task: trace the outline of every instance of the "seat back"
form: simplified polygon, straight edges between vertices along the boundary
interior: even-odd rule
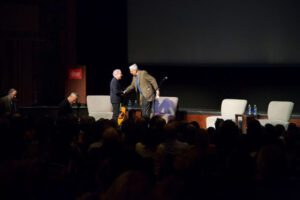
[[[89,115],[90,116],[92,116],[97,120],[101,118],[107,119],[111,119],[112,117],[113,110],[109,95],[88,95],[87,98],[87,107]]]
[[[160,97],[157,99],[155,99],[154,106],[154,110],[156,114],[166,114],[175,115],[177,110],[178,102],[178,97]]]
[[[244,114],[247,104],[247,100],[243,99],[225,99],[222,101],[221,108],[221,116],[225,118],[230,118],[234,119],[235,118],[235,114]]]
[[[281,121],[288,122],[291,116],[294,105],[294,103],[290,101],[271,101],[268,106],[268,112],[267,110],[268,115],[268,119],[271,120],[277,120]]]

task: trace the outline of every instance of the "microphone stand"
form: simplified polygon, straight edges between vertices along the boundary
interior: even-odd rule
[[[165,77],[161,80],[159,84],[158,89],[160,89],[160,88],[164,82],[164,81],[168,79],[167,75],[166,77]]]

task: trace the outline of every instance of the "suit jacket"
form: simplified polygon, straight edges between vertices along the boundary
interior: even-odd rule
[[[67,99],[66,97],[59,105],[58,108],[58,116],[72,116],[74,114],[73,111],[72,107],[68,100]]]
[[[121,101],[121,95],[122,91],[121,86],[119,80],[118,80],[114,77],[113,77],[110,83],[110,95],[111,103],[120,103]]]
[[[138,72],[140,89],[143,96],[147,101],[152,101],[155,99],[156,91],[157,89],[158,91],[158,85],[156,79],[147,72],[148,71],[143,70],[139,70]],[[137,93],[138,92],[139,92],[136,85],[136,81],[137,77],[135,76],[134,75],[131,84],[127,87],[125,91],[126,93],[131,90],[135,89]]]
[[[0,101],[0,113],[13,113],[17,112],[16,102],[15,102],[7,96],[5,96],[1,98]]]

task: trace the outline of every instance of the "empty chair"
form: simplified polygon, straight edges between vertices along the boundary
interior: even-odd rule
[[[155,113],[155,115],[158,115],[165,119],[167,123],[170,119],[175,119],[178,105],[178,97],[162,97],[162,96],[156,99],[155,98],[153,110]]]
[[[88,95],[87,98],[87,107],[89,116],[91,116],[95,118],[95,120],[102,119],[100,118],[107,119],[112,119],[113,111],[112,106],[110,100],[110,96],[108,95]]]
[[[217,116],[210,116],[206,118],[206,128],[213,127],[215,127],[215,123],[218,118],[225,120],[230,120],[235,121],[235,115],[238,114],[244,114],[247,103],[247,100],[243,99],[224,99],[221,104],[221,115]]]
[[[267,115],[268,118],[266,119],[259,119],[260,124],[263,126],[267,125],[265,124],[270,124],[274,125],[274,126],[278,124],[282,125],[287,129],[292,112],[293,111],[294,103],[290,101],[271,101],[268,106]]]

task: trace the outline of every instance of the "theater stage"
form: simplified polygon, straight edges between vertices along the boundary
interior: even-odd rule
[[[176,115],[177,119],[181,120],[185,120],[188,122],[195,121],[199,123],[200,127],[205,128],[206,128],[206,120],[207,116],[220,115],[220,111],[214,110],[205,109],[187,108],[179,108]],[[37,119],[41,117],[46,115],[50,117],[57,118],[58,108],[57,106],[33,106],[31,107],[21,107],[19,108],[20,112],[22,115],[26,115],[32,117],[33,119]],[[84,105],[79,107],[73,107],[74,113],[78,115],[79,117],[83,117],[88,116],[88,112],[87,107]],[[290,121],[291,123],[295,123],[299,128],[300,126],[300,114],[294,113],[291,117]],[[258,113],[259,118],[266,118],[267,116],[268,115],[264,112],[260,112],[262,113]],[[137,115],[140,116],[139,109],[137,108],[131,108],[138,110]]]

